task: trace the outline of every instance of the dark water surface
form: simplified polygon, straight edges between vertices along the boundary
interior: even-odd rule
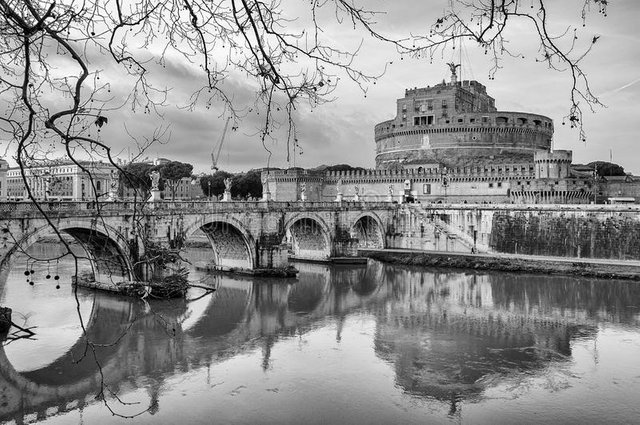
[[[0,304],[13,308],[16,323],[37,327],[36,340],[5,341],[0,357],[0,420],[17,423],[84,424],[118,423],[361,424],[460,423],[477,424],[638,423],[640,419],[640,283],[566,277],[408,268],[371,262],[366,266],[330,266],[299,263],[300,277],[291,284],[276,280],[235,278],[192,273],[192,280],[217,286],[217,292],[203,296],[201,289],[192,289],[187,300],[147,302],[79,289],[75,298],[70,283],[72,264],[65,262],[27,266],[25,259],[17,259],[10,270],[0,273]],[[34,267],[35,285],[26,283],[24,269]],[[61,289],[55,289],[55,281],[45,278],[46,273],[60,275]],[[51,246],[34,247],[42,254],[56,249]],[[121,415],[140,415],[132,419],[114,417],[110,409]],[[86,330],[91,346],[83,336],[79,317]],[[204,251],[191,253],[195,260],[203,258]]]

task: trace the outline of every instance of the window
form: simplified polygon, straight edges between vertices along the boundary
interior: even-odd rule
[[[414,125],[433,125],[434,118],[433,114],[429,116],[422,116],[414,117]]]
[[[470,118],[470,123],[475,123],[475,118]]]
[[[493,188],[494,185],[492,184],[494,183],[490,183],[488,184],[489,188]]]
[[[497,184],[497,188],[498,186],[499,188],[502,187],[502,182],[498,182]]]
[[[457,121],[459,123],[463,123],[464,121],[464,119],[462,118],[458,118]]]
[[[445,109],[449,106],[447,106],[447,101],[448,100],[444,99],[442,101],[442,108]]]
[[[423,194],[427,194],[425,195],[431,194],[431,184],[423,184]]]

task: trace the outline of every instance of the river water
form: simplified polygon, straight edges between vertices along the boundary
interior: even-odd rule
[[[18,257],[0,276],[1,304],[14,309],[14,321],[25,327],[36,326],[34,339],[7,339],[0,354],[0,421],[58,424],[156,423],[321,424],[390,424],[461,423],[476,424],[639,423],[640,409],[640,283],[570,277],[410,268],[371,262],[365,266],[332,266],[298,263],[299,277],[292,281],[207,275],[193,271],[191,280],[218,288],[212,294],[196,288],[189,291],[188,300],[142,301],[79,289],[75,294],[70,284],[73,265],[68,260],[31,264]],[[34,247],[38,255],[55,254],[56,247],[49,244]],[[190,256],[197,262],[207,251],[193,251]],[[29,285],[24,271],[34,269]]]

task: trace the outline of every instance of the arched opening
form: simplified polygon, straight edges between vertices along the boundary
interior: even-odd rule
[[[36,265],[50,270],[53,263],[57,264],[64,259],[69,259],[74,265],[73,277],[76,277],[75,260],[78,261],[78,271],[83,279],[94,280],[104,283],[119,282],[133,279],[133,271],[128,244],[122,235],[110,228],[102,226],[98,227],[93,223],[84,223],[74,221],[63,224],[58,224],[57,229],[60,235],[55,234],[47,225],[39,227],[33,232],[24,236],[8,250],[0,260],[0,266],[14,264],[18,258],[27,263],[29,271]],[[55,274],[49,273],[44,273],[52,278]],[[52,247],[56,248],[53,254]]]
[[[203,225],[199,228],[206,236],[212,246],[214,265],[224,270],[235,269],[253,269],[254,263],[254,258],[252,246],[249,240],[249,236],[239,228],[229,222],[221,221],[215,221]]]
[[[312,218],[304,217],[295,221],[287,228],[286,235],[286,241],[291,247],[291,251],[294,258],[313,260],[327,260],[331,255],[331,247],[328,233],[319,222]]]
[[[90,229],[78,227],[64,229],[63,232],[71,236],[83,247],[91,261],[94,268],[94,274],[99,274],[99,277],[95,276],[96,280],[101,281],[101,279],[110,279],[111,281],[124,280],[130,278],[130,272],[126,258],[120,247],[112,238],[105,234],[94,229]]]
[[[353,237],[358,240],[358,247],[361,248],[380,249],[384,248],[384,235],[380,225],[376,219],[369,215],[364,215],[357,220],[354,224],[351,231]]]

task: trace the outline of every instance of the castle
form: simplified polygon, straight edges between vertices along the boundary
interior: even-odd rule
[[[298,169],[266,170],[262,174],[265,197],[277,201],[358,201],[456,203],[587,203],[595,200],[597,183],[593,173],[571,169],[572,151],[550,150],[554,127],[552,120],[545,116],[522,112],[498,111],[493,98],[487,94],[485,86],[476,81],[457,81],[456,65],[450,64],[451,80],[430,87],[407,89],[403,98],[396,100],[396,118],[376,124],[374,131],[376,150],[376,168],[362,171],[314,171]]]

